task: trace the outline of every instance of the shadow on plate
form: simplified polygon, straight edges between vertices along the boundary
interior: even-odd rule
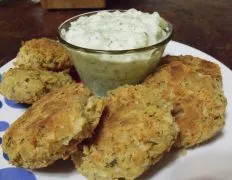
[[[69,73],[76,82],[81,82],[79,75],[74,66],[73,66],[69,69]]]
[[[165,155],[164,156],[158,163],[153,166],[148,170],[145,172],[138,178],[136,179],[139,180],[150,179],[154,176],[165,167],[167,167],[167,166],[175,161],[179,158],[180,158],[181,154],[181,150],[173,149]]]
[[[153,166],[139,177],[137,180],[141,180],[153,178],[152,177],[164,168],[166,167],[175,161],[179,158],[180,158],[185,155],[181,149],[173,149],[163,157],[158,163]],[[194,149],[199,147],[208,145],[215,142],[224,136],[222,131],[217,134],[217,135],[205,142],[197,146],[188,149]],[[188,150],[187,151],[188,153]]]
[[[209,145],[216,142],[220,139],[223,138],[224,134],[223,131],[220,131],[220,132],[216,134],[213,138],[211,138],[208,140],[204,142],[203,142],[200,144],[191,148],[188,149],[193,149],[193,150],[199,147],[201,147]]]
[[[76,171],[75,167],[71,159],[70,158],[67,160],[57,160],[56,162],[49,166],[48,167],[36,170],[36,172],[41,173],[63,173],[61,174],[65,173],[69,173],[75,171]]]

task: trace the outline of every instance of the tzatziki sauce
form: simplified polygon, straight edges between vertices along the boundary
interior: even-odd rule
[[[165,20],[156,12],[151,14],[142,12],[135,9],[131,9],[123,12],[117,10],[113,12],[105,11],[100,11],[93,15],[89,16],[83,16],[72,22],[68,30],[62,30],[62,35],[67,42],[74,45],[81,47],[90,49],[105,50],[120,50],[135,49],[149,46],[157,43],[163,40],[167,35],[165,28],[167,28],[167,24]]]
[[[59,32],[62,38],[65,42],[64,45],[68,51],[71,59],[76,68],[81,79],[84,84],[98,95],[103,96],[110,90],[126,84],[136,84],[142,82],[148,75],[152,73],[159,62],[165,47],[170,38],[172,33],[172,29],[169,23],[159,16],[157,12],[151,14],[132,9],[123,11],[115,10],[93,12],[74,17],[66,21],[62,24]],[[156,46],[158,42],[164,42],[160,44]],[[71,44],[77,47],[70,46],[70,44]]]

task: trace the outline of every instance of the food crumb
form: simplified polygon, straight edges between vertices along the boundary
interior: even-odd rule
[[[183,149],[180,151],[180,155],[183,156],[187,155],[187,149],[183,148],[185,149]]]

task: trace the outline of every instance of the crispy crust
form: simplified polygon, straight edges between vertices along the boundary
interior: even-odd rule
[[[0,93],[4,96],[17,102],[31,104],[33,103],[49,92],[50,92],[59,88],[67,84],[71,84],[73,81],[71,77],[68,73],[64,72],[59,72],[59,73],[48,71],[36,70],[32,70],[21,68],[14,68],[7,71],[7,72],[3,74],[2,82],[0,84]]]
[[[118,88],[110,93],[108,97],[108,107],[102,119],[101,124],[98,128],[97,132],[87,145],[83,149],[82,155],[79,153],[73,155],[72,158],[78,171],[91,180],[96,179],[119,179],[117,178],[133,179],[140,175],[161,158],[165,152],[169,151],[177,136],[178,129],[172,118],[171,114],[172,106],[170,102],[163,100],[156,91],[140,85],[136,86],[126,86]]]
[[[219,66],[211,62],[205,61],[201,59],[190,56],[167,56],[162,60],[163,64],[154,74],[146,79],[144,83],[146,86],[155,88],[159,87],[165,95],[170,94],[174,107],[173,114],[180,128],[180,134],[174,146],[188,148],[201,143],[211,138],[219,132],[223,128],[224,124],[226,103],[226,99],[223,94],[222,87],[222,79]]]
[[[97,97],[93,97],[92,93],[85,87],[83,85],[74,83],[74,84],[66,86],[46,95],[35,103],[17,120],[10,126],[3,137],[3,142],[2,147],[4,152],[8,154],[10,163],[14,165],[32,169],[40,168],[48,166],[58,159],[62,158],[64,159],[68,158],[70,154],[77,150],[77,144],[81,142],[82,140],[91,136],[93,131],[98,123],[105,105],[105,101],[102,99]]]
[[[61,44],[54,40],[46,38],[41,38],[39,39],[33,39],[25,42],[20,49],[20,50],[17,55],[15,64],[16,66],[28,68],[33,69],[49,70],[54,71],[61,71],[65,69],[70,68],[72,64],[66,51],[62,46]]]
[[[197,57],[189,56],[191,55],[188,55],[184,56],[167,56],[165,57],[161,60],[162,64],[168,64],[174,61],[179,61],[190,67],[193,71],[206,75],[208,75],[221,81],[222,81],[222,78],[220,68],[218,65],[212,62],[201,59]]]

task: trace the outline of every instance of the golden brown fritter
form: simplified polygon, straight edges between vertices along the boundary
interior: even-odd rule
[[[146,79],[144,83],[147,87],[157,88],[163,91],[164,95],[170,95],[174,106],[173,114],[180,128],[180,133],[175,145],[178,147],[185,147],[185,148],[193,146],[203,142],[209,139],[218,133],[224,126],[226,99],[223,94],[221,75],[219,66],[213,63],[189,56],[182,56],[178,57],[172,56],[168,56],[162,60],[164,65],[159,68],[154,74]]]
[[[31,104],[33,103],[49,92],[50,92],[63,86],[67,84],[71,84],[73,81],[71,77],[68,73],[64,72],[56,72],[37,70],[32,70],[20,68],[14,68],[7,71],[7,72],[3,74],[2,81],[0,84],[0,93],[4,96],[17,102]]]
[[[79,153],[74,154],[72,157],[78,171],[90,180],[99,179],[107,179],[107,180],[120,178],[133,179],[140,175],[161,158],[165,152],[169,151],[172,145],[175,141],[178,133],[178,129],[171,116],[172,104],[161,97],[159,95],[156,91],[141,85],[135,86],[124,86],[111,91],[107,98],[108,102],[108,107],[97,129],[93,139],[91,139],[89,143],[83,147],[83,154]]]
[[[62,158],[64,159],[68,158],[70,154],[77,150],[77,144],[81,142],[82,140],[91,136],[93,131],[98,123],[105,105],[105,101],[103,99],[93,96],[89,90],[81,84],[73,83],[48,94],[43,97],[35,103],[17,120],[8,128],[3,138],[3,142],[2,147],[4,152],[8,154],[10,163],[14,165],[32,169],[40,168],[48,166],[58,159]]]
[[[194,71],[201,73],[205,75],[209,75],[213,78],[217,78],[220,81],[222,81],[221,73],[220,68],[218,65],[212,62],[201,59],[197,57],[189,56],[191,55],[187,55],[185,56],[167,56],[162,59],[162,64],[168,64],[172,62],[173,61],[180,61],[191,68]]]
[[[54,40],[46,38],[42,38],[38,39],[33,39],[25,42],[20,49],[19,53],[17,55],[15,65],[21,67],[33,69],[49,70],[54,71],[61,71],[65,69],[70,68],[72,64],[66,51],[62,46],[61,44]]]

